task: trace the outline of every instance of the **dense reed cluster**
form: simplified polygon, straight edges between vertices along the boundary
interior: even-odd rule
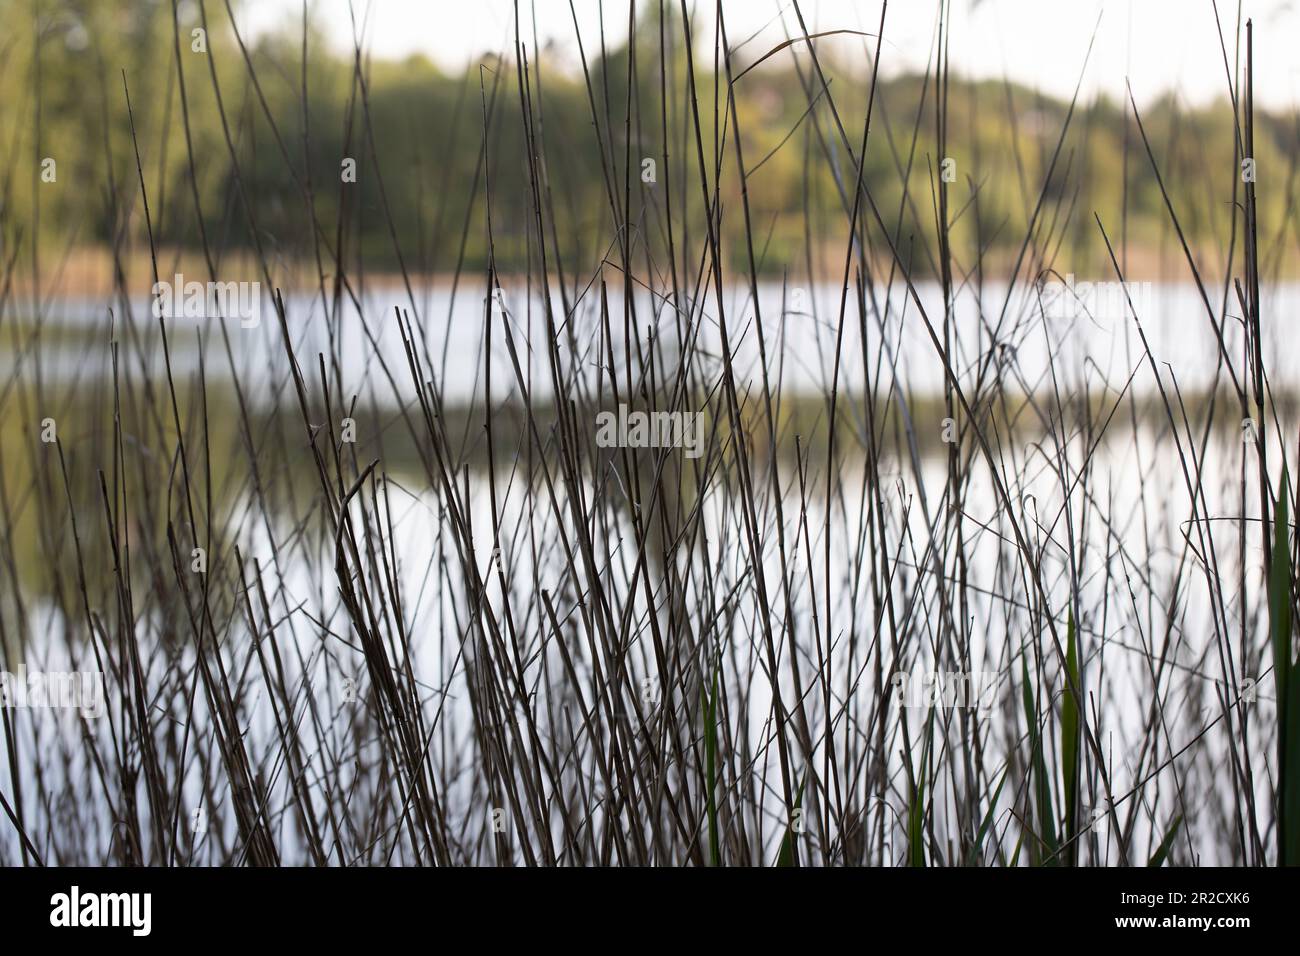
[[[1153,300],[1130,274],[1126,209],[1079,208],[1072,157],[1090,135],[1077,96],[1035,154],[972,152],[949,108],[952,11],[939,2],[931,61],[908,115],[880,109],[874,94],[889,55],[889,5],[869,29],[812,29],[794,0],[777,47],[729,34],[728,3],[605,3],[629,34],[618,52],[574,23],[588,127],[558,130],[547,123],[549,61],[537,53],[530,7],[517,4],[513,48],[482,63],[458,110],[477,131],[473,175],[439,183],[453,214],[423,224],[433,248],[460,249],[436,263],[398,240],[411,196],[386,188],[359,28],[345,111],[329,117],[307,111],[311,32],[271,71],[201,0],[192,22],[173,4],[166,102],[139,103],[126,72],[104,72],[125,121],[106,129],[95,183],[43,180],[38,145],[22,216],[0,202],[0,648],[6,673],[102,673],[104,707],[4,706],[0,863],[147,865],[1115,865],[1300,863],[1300,678],[1295,665],[1291,385],[1268,361],[1281,341],[1255,191],[1291,189],[1283,170],[1243,176],[1254,142],[1250,25],[1222,23],[1224,86],[1231,93],[1232,164],[1169,168],[1134,99],[1123,107],[1124,170],[1160,195],[1166,277],[1187,290],[1157,342]],[[78,237],[43,233],[38,212],[45,189],[74,188],[113,229],[114,294],[88,305],[50,294]],[[1085,229],[1107,250],[1105,316],[1083,306],[1061,241]],[[738,89],[773,68],[791,70],[799,118],[776,137]],[[794,221],[757,212],[766,162],[792,152],[806,171]],[[159,193],[165,167],[197,185],[214,148],[233,172],[226,195]],[[1225,227],[1211,268],[1182,226],[1208,193]],[[578,154],[599,177],[600,208],[569,208],[557,181]],[[378,221],[397,271],[376,276],[355,237]],[[1016,224],[980,216],[981,189],[1020,195]],[[189,111],[200,98],[220,115],[219,140],[195,145]],[[797,264],[772,277],[768,241],[802,235]],[[156,304],[200,282],[194,315]],[[255,281],[257,306],[207,285]],[[274,210],[267,209],[267,157],[283,172]],[[1169,359],[1170,329],[1194,348],[1185,366]],[[245,189],[252,136],[263,183]],[[981,103],[1016,116],[994,85]],[[297,221],[292,243],[264,222]],[[1017,253],[992,267],[993,239]],[[437,157],[414,160],[437,183]],[[465,267],[471,239],[485,267]],[[114,173],[129,144],[130,176]]]

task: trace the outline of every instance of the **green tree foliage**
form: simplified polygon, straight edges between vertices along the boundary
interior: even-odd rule
[[[222,254],[260,241],[278,259],[311,262],[318,243],[367,268],[432,273],[484,266],[488,255],[483,202],[490,182],[496,255],[503,271],[523,268],[533,210],[515,50],[484,56],[454,76],[422,57],[383,62],[329,45],[313,25],[305,38],[292,17],[279,32],[237,35],[221,2],[206,2],[206,52],[193,50],[193,30],[203,28],[199,5],[168,0],[44,0],[36,5],[0,0],[0,15],[9,26],[0,61],[0,147],[10,156],[0,183],[7,243],[37,238],[40,248],[143,240],[143,220],[123,79],[127,82],[157,239],[165,245],[199,247],[196,195],[209,239]],[[1083,273],[1109,270],[1093,213],[1133,246],[1154,249],[1171,240],[1162,197],[1131,111],[1105,97],[1078,105],[1057,154],[1070,104],[1000,81],[950,83],[948,156],[937,155],[934,81],[885,71],[876,96],[864,176],[886,228],[867,218],[866,240],[885,260],[888,241],[897,245],[920,275],[932,274],[937,232],[931,196],[948,158],[950,226],[956,260],[1008,269],[1042,196],[1035,237],[1059,269]],[[630,45],[585,51],[586,62],[528,49],[528,97],[552,163],[540,168],[555,223],[554,240],[584,263],[620,257],[609,202],[629,205],[629,252],[635,268],[666,261],[663,204],[670,196],[678,222],[698,221],[699,190],[673,189],[698,162],[680,22],[646,5]],[[736,96],[761,270],[771,275],[815,265],[826,279],[844,254],[828,237],[841,234],[855,171],[844,140],[856,150],[867,105],[872,40],[860,37],[820,41],[819,56],[839,108],[832,115],[808,56],[796,44],[738,78]],[[1227,249],[1238,170],[1230,104],[1191,109],[1167,98],[1144,107],[1141,119],[1166,182],[1198,182],[1202,188],[1177,192],[1188,205],[1177,210],[1194,244]],[[1287,214],[1296,184],[1287,172],[1296,134],[1289,118],[1257,113],[1257,168],[1271,186],[1261,191],[1260,232],[1277,260],[1296,245]],[[707,56],[695,62],[706,162],[712,179],[715,142],[730,150],[725,83]],[[721,162],[724,202],[721,233],[730,262],[743,263],[738,177],[730,153]],[[742,43],[733,56],[736,75],[768,51]],[[40,162],[56,159],[58,183],[42,183]],[[345,157],[356,162],[356,183],[340,181]],[[680,234],[677,243],[694,249],[705,237]],[[642,181],[646,159],[655,161],[654,183]]]

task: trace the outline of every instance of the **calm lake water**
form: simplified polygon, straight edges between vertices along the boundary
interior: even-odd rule
[[[1165,701],[1169,727],[1155,737],[1167,753],[1177,752],[1214,719],[1225,672],[1216,650],[1208,569],[1233,582],[1228,617],[1242,659],[1248,673],[1261,673],[1262,545],[1256,528],[1243,541],[1227,518],[1242,514],[1240,468],[1255,452],[1234,432],[1212,436],[1201,473],[1201,507],[1194,513],[1176,443],[1159,424],[1123,424],[1093,449],[1079,438],[1063,439],[1064,461],[1048,443],[1008,444],[1001,469],[1014,512],[1038,553],[1059,628],[1073,580],[1085,615],[1078,623],[1084,672],[1117,791],[1130,789],[1152,765],[1138,762],[1153,692]],[[973,385],[982,361],[999,362],[1008,392],[1117,394],[1126,385],[1143,395],[1157,388],[1135,321],[1103,296],[1092,316],[1054,305],[1044,322],[1033,291],[989,283],[980,295],[964,287],[954,308],[955,354],[963,383]],[[864,552],[860,530],[869,523],[864,461],[850,452],[840,476],[843,495],[831,504],[814,492],[806,510],[815,559],[788,564],[800,656],[829,661],[837,707],[855,699],[864,713],[888,688],[877,685],[874,660],[888,644],[865,573],[877,556]],[[466,585],[455,563],[436,567],[454,546],[436,493],[410,483],[387,504],[415,667],[429,713],[443,712],[447,730],[432,746],[453,767],[472,746],[462,646]],[[965,501],[971,659],[1000,679],[987,761],[1020,748],[1018,660],[1035,642],[1046,655],[1041,619],[1013,562],[1003,502],[981,461]],[[357,648],[328,634],[348,627],[330,580],[333,559],[329,543],[283,552],[298,516],[249,519],[250,498],[229,505],[241,553],[268,570],[275,610],[296,623],[284,632],[297,651],[289,670],[313,681],[334,708],[339,674],[366,672]],[[789,395],[820,395],[835,376],[840,290],[822,286],[811,296],[765,283],[756,310],[745,289],[733,289],[725,306],[739,389],[761,391],[760,327],[772,386]],[[384,404],[411,392],[394,307],[411,307],[401,291],[387,290],[365,297],[365,322],[349,304],[331,323],[311,296],[288,297],[288,326],[307,377],[314,380],[317,351],[338,356],[347,390]],[[939,393],[944,374],[915,302],[897,288],[878,297],[863,337],[852,307],[841,338],[838,382],[849,395],[868,380],[920,397]],[[888,523],[901,607],[910,614],[937,601],[934,566],[945,545],[929,537],[933,516],[942,512],[945,459],[926,455],[917,463],[886,461]],[[1193,285],[1153,285],[1133,291],[1148,344],[1166,387],[1189,394],[1215,386],[1219,347],[1200,294]],[[569,587],[550,515],[537,515],[519,476],[500,466],[502,559],[511,568],[512,594],[491,587],[494,607],[510,601],[525,631],[539,627],[538,588],[564,597]],[[484,302],[479,288],[463,287],[454,298],[446,288],[422,290],[416,302],[434,375],[447,403],[468,402],[484,393]],[[109,373],[106,308],[103,302],[67,301],[44,305],[48,342],[35,354],[0,351],[0,377],[68,384]],[[214,323],[206,323],[207,378],[216,383],[235,366],[251,403],[263,402],[287,381],[281,332],[268,304],[256,329],[228,323],[230,357]],[[753,644],[755,602],[745,588],[754,573],[732,501],[715,495],[702,503],[720,590],[738,589],[726,619],[702,622],[718,640]],[[1264,291],[1264,351],[1274,389],[1300,387],[1293,319],[1300,304],[1300,284],[1284,284]],[[551,394],[543,303],[509,289],[504,301],[531,389],[538,398]],[[1231,803],[1231,780],[1221,772],[1225,743],[1212,735],[1167,772],[1203,806]],[[80,650],[65,635],[80,626],[37,597],[24,652],[30,667],[73,666]],[[580,375],[595,376],[600,328],[598,289],[588,289],[560,334],[565,360]],[[609,587],[618,602],[641,601],[628,585],[633,533],[626,513],[615,513],[599,544],[612,558]],[[21,746],[66,752],[66,781],[83,781],[87,770],[75,721],[42,723]],[[122,360],[160,376],[163,362],[145,298],[132,303],[142,339],[126,338]],[[275,724],[255,681],[248,682],[248,734],[254,751],[273,746]],[[513,367],[496,317],[490,363],[494,401],[516,393]],[[671,308],[638,298],[633,326],[675,342],[678,332]],[[173,370],[186,377],[200,365],[195,329],[174,321]],[[772,692],[759,681],[745,702],[751,743],[761,749]],[[478,483],[473,498],[476,553],[487,558],[493,547],[490,503]],[[715,365],[722,346],[715,303],[707,299],[699,347]],[[1223,846],[1207,824],[1196,830],[1196,849],[1206,864],[1223,859]],[[467,818],[480,812],[471,783],[452,784],[448,797]],[[1256,719],[1265,732],[1274,719],[1271,678],[1261,678]],[[939,288],[928,282],[920,288],[923,307],[937,325],[943,312]],[[786,480],[786,534],[798,532],[798,491]],[[169,667],[186,674],[195,662],[188,644],[171,649]],[[1229,317],[1224,342],[1240,368],[1241,324]],[[902,666],[919,673],[934,665],[918,641]],[[199,807],[205,798],[201,780],[185,780],[184,803]],[[105,807],[95,821],[101,848],[111,839],[112,817]],[[1262,807],[1267,805],[1267,754],[1261,753],[1256,778]],[[770,581],[781,582],[783,567],[769,548],[763,570]],[[622,300],[610,293],[610,326],[623,327]],[[178,703],[174,694],[160,699],[161,719],[170,719]],[[770,499],[762,510],[766,536],[775,534]],[[1153,687],[1153,656],[1171,664]],[[0,846],[12,855],[13,832],[0,827]],[[1087,459],[1086,494],[1075,479]],[[643,644],[634,667],[649,669]],[[811,702],[812,714],[826,720],[820,701]],[[820,560],[829,540],[830,575]],[[1068,497],[1074,524],[1061,518]],[[248,663],[232,655],[232,672]]]
[[[1028,391],[1043,384],[1050,355],[1057,372],[1098,387],[1103,380],[1119,388],[1137,370],[1132,387],[1140,392],[1155,387],[1144,358],[1141,334],[1118,283],[1103,283],[1094,291],[1080,280],[1072,293],[1016,285],[1009,294],[1005,282],[959,288],[954,305],[954,354],[960,374],[972,373],[996,341],[996,355],[1009,368],[1019,366],[1020,386]],[[739,386],[761,386],[760,328],[773,384],[791,393],[820,393],[833,380],[841,290],[828,285],[813,289],[767,283],[760,286],[757,311],[747,287],[730,289],[724,308]],[[288,324],[301,365],[314,367],[317,352],[339,355],[348,387],[391,399],[382,364],[404,383],[406,366],[394,309],[411,309],[411,301],[400,287],[365,293],[361,313],[346,299],[330,322],[318,296],[296,294],[286,297]],[[904,286],[869,296],[865,344],[851,289],[842,339],[839,383],[849,389],[862,385],[867,373],[923,395],[941,390],[944,372],[919,311]],[[1130,283],[1130,292],[1155,362],[1176,377],[1182,390],[1200,390],[1213,383],[1219,348],[1202,296],[1194,284]],[[449,403],[482,394],[484,305],[481,282],[455,291],[440,285],[415,292],[416,312],[438,383]],[[23,374],[33,376],[36,361],[48,380],[105,372],[108,367],[109,302],[82,299],[48,302],[39,307],[53,341],[23,360]],[[232,361],[257,401],[257,384],[281,380],[284,370],[281,334],[271,302],[264,296],[256,329],[226,319]],[[1262,289],[1262,329],[1265,357],[1276,387],[1293,384],[1300,341],[1290,331],[1300,305],[1300,283],[1281,283]],[[521,363],[538,398],[551,392],[543,302],[520,288],[507,288],[503,296]],[[590,370],[601,335],[599,287],[570,291],[573,315],[566,323],[559,292],[551,292],[566,363]],[[171,325],[174,371],[183,375],[197,367],[196,329],[203,329],[214,360],[207,366],[210,380],[230,371],[216,321],[178,318]],[[673,304],[638,294],[631,324],[643,341],[651,328],[663,343],[676,343],[678,333]],[[131,343],[132,361],[161,375],[162,360],[147,295],[130,303],[144,344]],[[515,374],[495,304],[491,366],[494,399],[511,394]],[[698,347],[716,357],[721,352],[718,310],[712,293],[705,295]],[[1241,312],[1233,293],[1228,299],[1225,346],[1239,364],[1242,351]],[[937,283],[923,282],[916,287],[926,313],[942,337],[943,296]],[[608,307],[615,346],[624,339],[622,295],[611,287]],[[0,374],[8,375],[16,360],[6,338],[0,351]],[[1207,289],[1216,316],[1223,312],[1223,289]],[[18,304],[17,314],[34,315],[32,303]],[[75,330],[75,339],[58,344],[64,330]],[[569,355],[570,333],[579,355]]]

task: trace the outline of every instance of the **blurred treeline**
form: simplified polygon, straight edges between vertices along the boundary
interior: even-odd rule
[[[148,251],[123,78],[127,84],[155,234],[159,246],[197,250],[204,237],[218,258],[260,247],[272,263],[327,262],[336,251],[351,270],[437,274],[483,269],[489,251],[483,200],[490,183],[495,254],[502,271],[518,271],[536,248],[522,97],[529,101],[557,244],[567,267],[589,270],[604,256],[618,259],[611,199],[626,210],[634,267],[664,269],[670,221],[681,263],[704,242],[699,191],[681,189],[683,164],[697,164],[680,19],[667,3],[661,41],[669,75],[661,70],[660,5],[641,4],[632,50],[585,41],[586,68],[571,55],[526,49],[530,72],[522,93],[513,50],[480,58],[457,76],[420,57],[394,62],[356,57],[327,43],[315,25],[298,25],[253,38],[244,31],[245,59],[223,0],[181,3],[174,26],[172,0],[0,0],[0,149],[7,155],[0,187],[2,261],[21,263],[34,245],[45,263],[66,248],[114,248],[131,257]],[[956,266],[992,275],[1010,269],[1036,207],[1035,246],[1064,274],[1109,271],[1094,211],[1136,269],[1176,251],[1160,190],[1130,110],[1106,98],[1078,104],[1051,177],[1047,175],[1070,104],[1003,81],[965,82],[953,76],[948,91],[948,154],[955,162],[948,203]],[[737,81],[736,90],[757,255],[766,274],[841,268],[846,217],[842,198],[854,175],[838,128],[857,149],[870,83],[871,38],[843,36],[818,42],[839,121],[798,45],[779,52]],[[933,79],[889,74],[887,61],[875,102],[865,178],[891,234],[918,274],[932,274],[936,243],[934,185],[940,174]],[[1231,104],[1191,110],[1168,97],[1142,106],[1142,122],[1179,218],[1199,256],[1224,256],[1232,237],[1234,186],[1240,184]],[[1255,134],[1264,266],[1291,272],[1297,129],[1295,117],[1257,112]],[[696,80],[710,179],[717,136],[724,142],[722,234],[730,261],[744,262],[744,225],[729,126],[716,132],[727,91],[715,83],[711,16],[694,25]],[[744,44],[733,53],[736,73],[768,52],[768,39]],[[873,254],[884,261],[882,236],[873,222],[868,231]],[[57,181],[41,181],[42,158],[56,159]],[[356,159],[356,183],[340,181],[345,157]],[[193,30],[205,23],[207,51],[195,52]],[[645,158],[655,160],[655,183],[642,182]]]

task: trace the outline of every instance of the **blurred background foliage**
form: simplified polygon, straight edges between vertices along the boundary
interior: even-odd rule
[[[0,0],[0,148],[7,156],[0,185],[3,261],[47,269],[70,249],[115,250],[136,261],[148,251],[129,119],[133,116],[156,239],[162,248],[197,250],[202,244],[195,199],[216,258],[250,249],[256,237],[276,264],[315,263],[318,241],[358,271],[438,275],[484,267],[488,254],[483,200],[490,181],[496,254],[502,272],[523,270],[533,209],[514,50],[483,56],[454,76],[423,57],[384,62],[337,49],[309,22],[253,37],[237,31],[243,5],[160,0]],[[1009,271],[1041,193],[1047,195],[1034,242],[1060,272],[1108,273],[1111,269],[1093,214],[1098,213],[1134,275],[1152,275],[1181,257],[1131,108],[1104,98],[1078,104],[1052,173],[1048,175],[1070,104],[1009,82],[953,80],[948,91],[949,155],[956,163],[949,201],[955,261],[991,273]],[[603,257],[619,259],[609,202],[631,200],[632,261],[638,269],[667,269],[664,202],[672,201],[674,223],[699,222],[699,192],[673,188],[697,162],[680,24],[668,4],[662,47],[671,68],[661,77],[660,5],[642,4],[632,45],[585,50],[587,61],[527,48],[529,93],[552,163],[542,170],[564,259],[593,269]],[[871,38],[844,37],[819,41],[819,55],[840,112],[833,116],[798,45],[771,57],[736,81],[736,94],[761,271],[834,278],[843,260],[844,195],[855,173],[836,125],[857,149],[870,81]],[[940,170],[932,80],[885,71],[877,91],[864,176],[892,238],[919,275],[933,275],[937,231],[931,195]],[[1239,174],[1231,103],[1191,108],[1169,96],[1141,106],[1142,123],[1194,249],[1208,267],[1220,265],[1232,240],[1232,204]],[[1294,273],[1296,117],[1257,112],[1256,147],[1264,266],[1277,275]],[[709,56],[695,62],[706,159],[713,177],[713,148],[727,99]],[[722,236],[729,262],[745,262],[738,176],[730,152],[722,158]],[[734,51],[734,74],[769,51],[747,42]],[[888,261],[885,238],[873,223],[867,234],[876,262]],[[705,237],[681,232],[678,252],[698,250]],[[340,182],[343,158],[356,159],[357,183]],[[57,162],[57,183],[41,182],[41,159]],[[628,61],[634,54],[641,81],[628,95]],[[641,181],[644,158],[656,160],[656,183]],[[195,51],[192,31],[206,23],[206,52]],[[708,45],[711,17],[695,25],[696,41]]]

